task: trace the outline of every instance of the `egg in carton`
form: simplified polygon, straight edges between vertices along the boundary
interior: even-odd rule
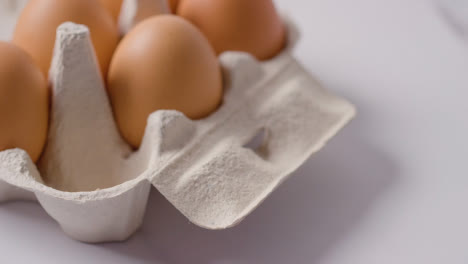
[[[299,37],[295,26],[286,19],[288,30],[288,44],[284,51],[269,61],[260,62],[245,52],[225,52],[219,57],[224,70],[224,84],[225,92],[223,104],[217,111],[205,119],[193,121],[177,111],[164,110],[156,111],[149,117],[142,145],[136,152],[120,137],[86,26],[64,23],[58,28],[50,78],[52,90],[52,101],[48,142],[37,167],[23,150],[16,149],[0,152],[0,201],[24,199],[38,201],[50,216],[58,222],[65,233],[76,240],[93,243],[125,240],[141,226],[151,187],[155,187],[172,204],[193,223],[206,229],[225,229],[238,224],[278,187],[282,182],[355,116],[355,108],[349,102],[326,91],[314,79],[292,56],[292,50]],[[135,12],[123,12],[122,20],[130,21]],[[137,4],[133,1],[126,1],[124,5]]]

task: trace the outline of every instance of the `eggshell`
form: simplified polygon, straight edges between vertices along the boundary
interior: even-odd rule
[[[115,21],[118,21],[123,1],[124,0],[99,0],[104,7],[109,11]]]
[[[271,0],[185,0],[180,2],[177,8],[177,14],[187,19],[196,25],[208,38],[218,54],[227,51],[247,51],[262,61],[271,58],[279,53],[285,45],[285,28]]]
[[[141,142],[149,115],[156,110],[164,109],[182,111],[188,118],[197,119],[205,117],[217,109],[220,104],[222,96],[222,78],[221,69],[215,53],[207,40],[198,29],[184,19],[171,15],[161,15],[146,20],[137,25],[122,41],[118,47],[111,63],[108,79],[108,88],[116,119],[122,135],[134,147],[138,147]]]
[[[39,66],[43,73],[47,76],[51,63],[57,27],[61,24],[68,21],[88,26],[91,32],[91,37],[102,72],[105,76],[113,53],[118,42],[119,36],[117,26],[109,13],[103,6],[96,4],[96,0],[31,0],[26,6],[19,18],[14,34],[13,42],[27,51],[33,58]]]
[[[172,12],[175,13],[176,13],[178,4],[179,2],[179,0],[168,0],[169,4],[170,7]]]
[[[49,108],[47,83],[39,68],[34,63],[31,57],[21,49],[9,43],[0,42],[0,151],[15,148],[20,148],[26,151],[34,162],[37,161],[41,154],[46,140],[48,123],[48,114]]]

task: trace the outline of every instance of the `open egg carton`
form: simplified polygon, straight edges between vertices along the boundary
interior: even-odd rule
[[[156,111],[149,118],[143,142],[139,150],[133,151],[123,140],[118,131],[90,39],[89,30],[84,26],[66,22],[58,28],[53,61],[50,76],[52,100],[48,141],[42,157],[36,166],[25,151],[17,149],[0,152],[0,201],[24,199],[38,201],[50,216],[58,222],[66,234],[79,241],[88,242],[123,241],[132,235],[142,224],[150,190],[153,185],[172,204],[193,223],[206,229],[224,229],[237,225],[293,172],[355,116],[355,108],[349,102],[326,91],[314,79],[292,56],[292,50],[299,36],[293,24],[285,18],[288,29],[288,44],[283,52],[269,61],[260,62],[248,54],[239,52],[226,52],[219,57],[224,73],[225,92],[223,104],[215,113],[205,119],[193,121],[176,111]]]

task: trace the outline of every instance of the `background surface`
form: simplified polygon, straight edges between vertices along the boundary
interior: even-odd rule
[[[428,264],[468,264],[468,180],[467,176],[468,140],[468,43],[436,2],[424,0],[358,0],[350,1],[328,0],[277,0],[278,7],[294,19],[302,32],[302,39],[295,53],[301,62],[329,89],[348,98],[358,106],[359,116],[319,153],[315,155],[239,226],[225,231],[207,231],[192,225],[159,194],[153,190],[143,228],[126,243],[91,245],[76,242],[66,237],[55,222],[36,204],[16,202],[0,205],[0,263],[160,263],[291,263],[336,264],[352,263],[367,264],[423,263]],[[5,21],[13,19],[0,11],[0,38],[7,38],[10,31]]]

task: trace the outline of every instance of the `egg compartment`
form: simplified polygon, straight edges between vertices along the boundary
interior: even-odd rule
[[[257,207],[268,195],[312,154],[317,151],[355,115],[355,108],[347,101],[331,94],[322,88],[290,54],[298,35],[292,23],[287,22],[289,31],[289,46],[274,59],[260,63],[247,53],[228,52],[221,55],[220,60],[224,70],[225,92],[223,104],[217,111],[205,119],[193,121],[176,111],[156,111],[149,118],[141,148],[135,152],[122,140],[115,122],[91,42],[88,28],[68,22],[58,28],[54,56],[50,73],[53,92],[48,142],[42,157],[36,166],[22,149],[0,151],[0,201],[24,199],[37,199],[47,213],[59,223],[64,232],[74,239],[85,242],[123,241],[136,231],[142,222],[151,186],[155,187],[172,204],[193,223],[206,229],[224,229],[236,225]]]

